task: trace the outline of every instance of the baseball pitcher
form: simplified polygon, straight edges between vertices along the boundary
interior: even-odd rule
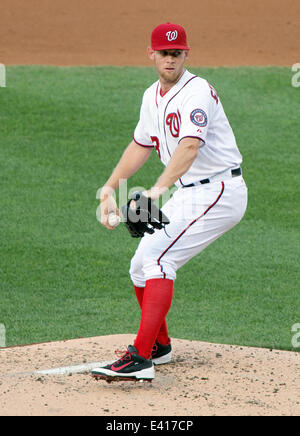
[[[153,29],[148,55],[155,65],[159,79],[145,91],[140,110],[140,117],[131,141],[101,192],[101,223],[109,230],[115,229],[108,217],[121,215],[113,195],[121,179],[128,180],[146,162],[154,148],[165,169],[154,185],[146,191],[137,193],[131,198],[123,212],[131,235],[142,239],[131,261],[130,274],[138,302],[141,308],[141,322],[135,341],[114,364],[92,370],[93,377],[108,380],[151,380],[155,377],[154,364],[167,364],[172,359],[172,349],[165,318],[171,305],[177,270],[240,221],[245,213],[247,202],[247,188],[243,178],[241,166],[242,160],[234,135],[217,92],[206,80],[191,73],[184,68],[190,50],[184,28],[178,24],[164,23]],[[175,184],[177,188],[174,194],[153,217],[152,203]]]

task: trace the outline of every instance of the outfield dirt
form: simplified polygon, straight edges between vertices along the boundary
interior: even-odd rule
[[[0,415],[104,415],[108,416],[143,415],[195,415],[300,415],[299,353],[222,345],[173,339],[174,359],[172,363],[157,368],[155,380],[151,384],[127,382],[112,384],[93,380],[89,374],[47,375],[32,374],[33,371],[114,359],[113,349],[125,348],[135,338],[131,335],[119,335],[0,349]],[[187,29],[191,51],[188,64],[192,66],[291,65],[300,61],[299,52],[300,4],[299,0],[205,0],[198,2],[191,0],[154,0],[147,2],[136,0],[112,2],[97,0],[1,0],[0,27],[0,63],[7,65],[25,64],[70,65],[151,65],[145,53],[151,31],[157,24],[168,21],[181,23]]]
[[[191,0],[155,0],[149,1],[133,0],[128,1],[118,0],[111,1],[94,0],[1,0],[0,13],[0,63],[7,64],[96,65],[150,65],[146,52],[152,29],[158,24],[169,21],[181,23],[188,30],[189,42],[192,48],[189,61],[191,66],[242,65],[285,65],[290,66],[299,61],[300,1],[296,0],[208,0],[197,1]]]
[[[206,343],[202,342],[173,339],[173,362],[156,367],[156,375],[152,383],[118,382],[109,384],[105,381],[95,381],[89,373],[54,375],[29,374],[34,371],[114,360],[114,349],[125,349],[134,339],[134,335],[114,335],[80,339],[10,348],[0,350],[0,415],[24,415],[63,416],[70,415],[91,416],[95,415],[110,416],[201,416],[215,415],[230,416],[242,415],[261,416],[300,416],[300,411],[299,354],[292,352]]]

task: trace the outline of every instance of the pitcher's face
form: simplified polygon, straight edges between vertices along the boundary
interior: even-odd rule
[[[173,85],[179,80],[184,71],[184,67],[185,61],[188,56],[188,51],[182,50],[172,49],[156,51],[148,48],[148,55],[150,59],[154,61],[158,74],[160,79],[164,84]]]

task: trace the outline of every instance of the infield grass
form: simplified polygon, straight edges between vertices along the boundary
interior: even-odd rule
[[[96,220],[96,193],[106,180],[129,142],[138,119],[141,99],[144,89],[157,79],[152,68],[101,68],[9,67],[7,71],[7,88],[0,88],[0,168],[1,186],[0,209],[1,225],[0,232],[0,322],[6,325],[7,345],[122,333],[135,333],[138,329],[140,314],[128,274],[129,262],[139,241],[130,238],[123,225],[112,232],[105,231]],[[218,92],[234,131],[244,159],[243,170],[249,193],[248,209],[241,223],[178,271],[173,302],[168,317],[169,333],[174,337],[213,342],[296,350],[291,344],[293,324],[300,322],[299,272],[299,138],[300,88],[291,87],[291,69],[274,67],[262,68],[188,68],[193,72],[209,80]],[[150,187],[162,171],[162,166],[154,152],[146,165],[129,181],[129,188],[137,186]]]

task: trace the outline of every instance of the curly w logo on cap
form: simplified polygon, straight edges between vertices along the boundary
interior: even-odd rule
[[[172,41],[177,39],[178,35],[178,34],[177,30],[173,31],[168,31],[166,34],[166,35],[168,39],[168,41]]]

